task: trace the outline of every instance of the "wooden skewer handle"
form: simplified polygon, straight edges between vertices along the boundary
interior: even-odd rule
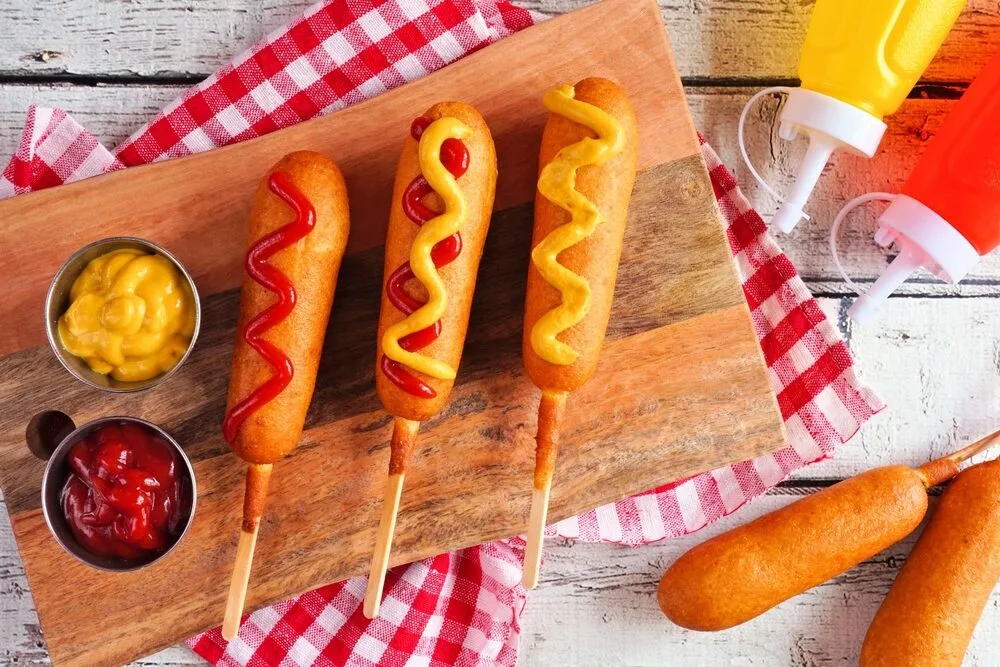
[[[996,431],[957,451],[923,465],[918,469],[924,476],[928,487],[943,483],[958,474],[960,466],[969,459],[1000,442],[1000,431]]]
[[[247,470],[242,523],[233,572],[223,620],[222,634],[225,641],[230,641],[237,636],[243,613],[256,542],[270,478],[272,464],[251,464]]]
[[[524,567],[522,577],[522,584],[527,589],[534,589],[539,581],[544,533],[546,522],[551,484],[551,480],[542,488],[535,488],[533,492],[527,534],[527,538]]]
[[[364,604],[364,614],[367,619],[374,619],[378,614],[389,560],[404,478],[404,474],[400,473],[388,476],[383,506],[383,510],[377,532],[376,539]]]
[[[409,458],[418,436],[420,422],[397,417],[394,421],[394,425],[390,449],[389,475],[405,474]]]
[[[539,579],[544,532],[547,521],[548,506],[559,440],[559,427],[564,414],[567,396],[566,392],[555,392],[543,391],[539,407],[533,491],[526,541],[525,561],[521,583],[529,590],[536,587]]]
[[[364,615],[369,619],[375,618],[378,613],[386,576],[404,479],[408,460],[418,435],[420,422],[397,417],[394,421],[394,427],[391,442],[389,470],[383,504],[383,509],[376,535],[376,539],[364,603]]]
[[[947,458],[954,461],[956,464],[960,464],[1000,442],[1000,429],[951,454]]]
[[[234,569],[229,591],[222,628],[222,636],[227,641],[231,641],[237,636],[239,629],[243,612],[258,531],[256,526],[252,532],[241,530],[237,551]]]

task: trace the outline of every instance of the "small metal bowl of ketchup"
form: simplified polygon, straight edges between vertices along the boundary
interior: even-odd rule
[[[64,263],[51,282],[45,301],[45,327],[50,346],[61,364],[76,378],[93,387],[110,392],[133,392],[152,388],[165,380],[180,368],[194,347],[200,327],[201,311],[199,295],[193,278],[180,261],[163,247],[143,239],[131,237],[110,237],[90,243],[76,252]],[[170,359],[173,365],[141,380],[129,381],[114,377],[115,373],[96,372],[85,359],[71,353],[64,344],[60,332],[60,320],[70,307],[72,287],[93,261],[119,251],[125,251],[162,258],[158,267],[171,268],[180,287],[175,293],[187,303],[185,334],[191,333],[185,347],[172,346]],[[134,305],[142,300],[146,315],[141,314],[135,319],[143,321],[143,326],[154,318],[149,303],[136,296],[144,290],[141,286],[136,294],[110,300],[100,316],[103,323],[106,311],[121,318],[120,311],[127,307],[129,313],[141,312]],[[127,342],[121,345],[122,352],[128,354]],[[146,335],[145,327],[138,335]]]
[[[101,570],[119,572],[132,571],[146,567],[166,556],[179,544],[193,521],[196,502],[196,483],[191,462],[176,441],[160,427],[139,418],[115,417],[97,419],[71,431],[52,452],[43,474],[41,489],[43,516],[58,544],[79,561]]]

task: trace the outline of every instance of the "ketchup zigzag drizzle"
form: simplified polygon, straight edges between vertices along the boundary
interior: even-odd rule
[[[421,226],[438,215],[422,202],[423,198],[434,191],[422,175],[418,175],[405,189],[402,200],[403,211],[413,223]],[[405,284],[415,277],[408,260],[395,270],[387,280],[386,293],[390,302],[407,317],[424,305],[405,291]],[[381,371],[400,389],[414,396],[430,399],[436,396],[434,389],[409,372],[403,365],[382,354]],[[457,179],[465,173],[469,165],[470,156],[465,144],[458,139],[450,138],[443,142],[440,156],[442,165]],[[454,261],[462,251],[462,239],[458,232],[435,245],[431,253],[431,257],[436,268],[440,268]],[[441,323],[440,319],[431,326],[403,337],[399,341],[400,347],[409,352],[415,352],[428,346],[438,338],[441,332]],[[411,136],[418,141],[424,130],[433,122],[428,117],[420,116],[411,123]]]
[[[226,414],[223,424],[223,433],[227,442],[233,442],[246,419],[281,393],[293,379],[294,367],[290,359],[279,349],[262,338],[263,334],[287,318],[294,308],[297,297],[294,285],[283,273],[266,263],[272,256],[296,243],[310,233],[315,226],[316,217],[313,205],[293,183],[286,172],[273,172],[268,179],[268,188],[286,203],[296,214],[296,219],[257,241],[248,251],[244,269],[252,279],[278,296],[278,301],[254,317],[245,327],[242,334],[247,344],[265,359],[273,369],[274,375]]]

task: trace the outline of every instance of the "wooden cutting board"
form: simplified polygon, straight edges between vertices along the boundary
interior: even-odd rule
[[[119,172],[0,203],[0,272],[6,278],[0,308],[0,480],[50,653],[56,665],[104,665],[134,659],[220,623],[238,535],[244,466],[229,453],[221,432],[250,193],[266,169],[288,150],[311,149],[326,153],[342,166],[350,189],[353,222],[349,256],[344,263],[307,430],[295,453],[276,466],[252,575],[248,609],[367,571],[389,454],[390,418],[380,407],[373,379],[383,240],[395,163],[411,119],[435,101],[458,98],[479,107],[495,134],[500,172],[497,208],[483,260],[465,355],[450,407],[424,427],[407,476],[393,553],[396,564],[522,532],[527,523],[538,393],[522,373],[519,352],[538,144],[545,113],[539,98],[550,86],[596,74],[618,80],[633,98],[641,132],[640,164],[608,338],[597,379],[571,397],[549,514],[553,521],[691,474],[777,449],[785,442],[779,417],[657,7],[653,1],[610,0],[524,31],[425,78],[365,103],[258,139],[209,153]],[[38,509],[42,464],[25,447],[25,427],[33,414],[60,409],[78,422],[114,414],[140,415],[173,433],[194,461],[199,491],[197,515],[187,538],[168,558],[134,574],[107,574],[80,565],[56,546]],[[173,250],[194,274],[205,301],[202,334],[190,359],[171,380],[146,393],[113,396],[85,387],[62,369],[44,342],[42,302],[49,281],[66,256],[93,239],[123,234],[145,237]]]

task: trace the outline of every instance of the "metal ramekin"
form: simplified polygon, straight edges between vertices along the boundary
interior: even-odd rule
[[[78,379],[93,387],[112,392],[128,392],[139,391],[153,387],[164,381],[184,363],[194,346],[199,332],[201,320],[201,303],[194,280],[180,261],[165,249],[149,241],[132,237],[113,237],[93,242],[74,253],[63,265],[52,280],[45,300],[45,313],[46,331],[50,346],[63,366]],[[58,319],[69,308],[69,296],[72,285],[90,261],[107,253],[118,249],[134,249],[162,256],[170,261],[178,270],[189,287],[195,310],[195,324],[191,340],[183,356],[171,370],[148,380],[139,382],[123,382],[95,372],[89,368],[84,360],[69,353],[63,348],[58,332]]]
[[[77,428],[67,435],[51,453],[43,474],[41,486],[41,503],[44,519],[55,539],[66,551],[82,563],[101,570],[113,572],[128,572],[144,568],[158,561],[174,550],[183,539],[193,521],[197,497],[197,489],[193,467],[185,452],[171,436],[158,426],[142,419],[120,416],[113,416],[95,420]],[[154,432],[176,450],[182,463],[180,474],[183,481],[180,511],[188,513],[182,529],[175,542],[164,552],[144,561],[127,562],[122,560],[98,556],[87,551],[75,539],[63,513],[61,500],[63,488],[71,472],[67,463],[67,458],[72,446],[103,426],[122,423],[133,423]]]

